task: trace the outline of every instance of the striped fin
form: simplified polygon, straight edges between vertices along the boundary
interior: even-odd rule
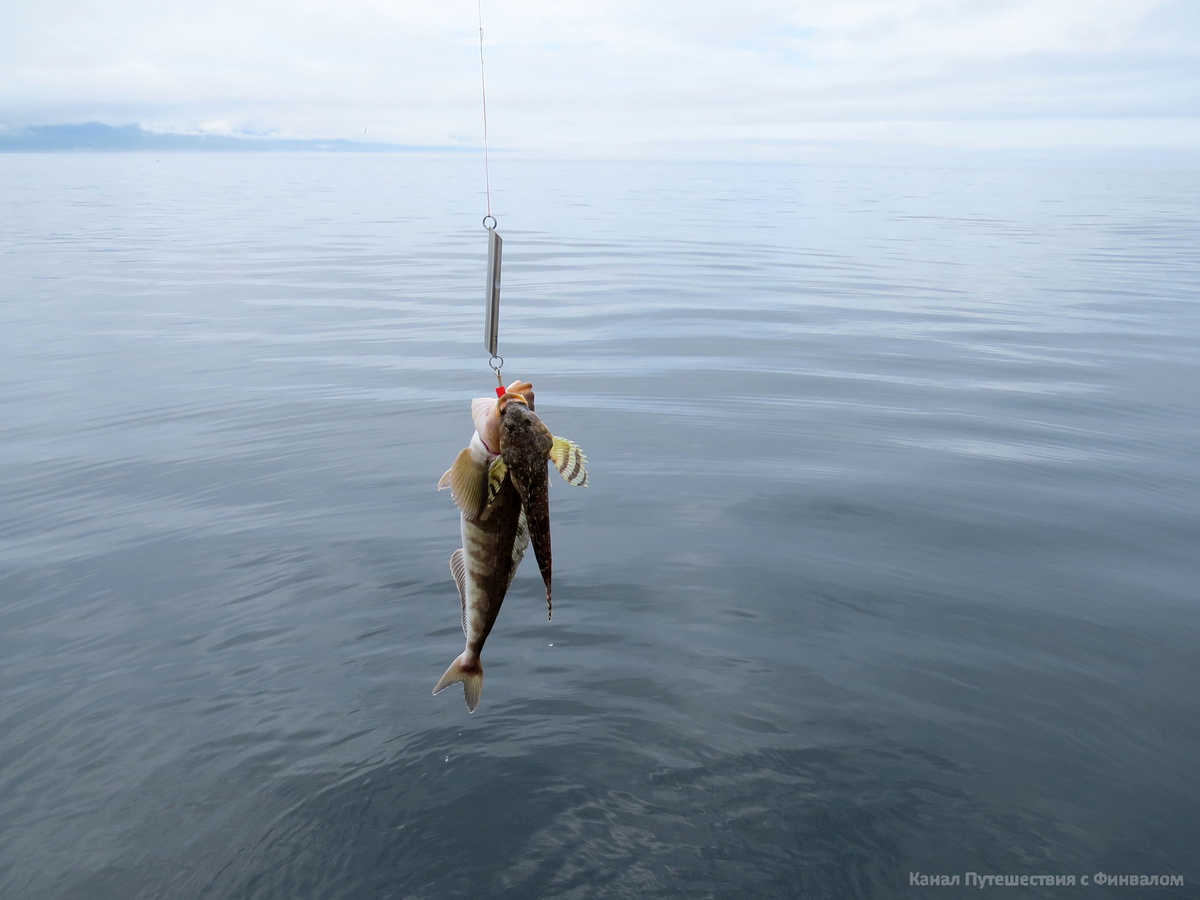
[[[523,506],[519,514],[517,533],[514,539],[512,558],[513,562],[513,570],[514,574],[522,559],[529,545],[530,541],[526,512]]]
[[[451,571],[459,593],[462,609],[462,625],[464,636],[468,636],[466,601],[466,566],[463,548],[458,548],[452,555],[450,562]]]
[[[586,457],[579,447],[573,442],[567,439],[555,436],[553,440],[553,445],[549,453],[549,457],[563,478],[573,485],[578,486],[587,486]]]
[[[498,456],[490,465],[488,471],[488,481],[487,498],[486,503],[489,504],[493,501],[501,486],[507,473],[507,467],[502,457]]]
[[[449,487],[457,507],[469,519],[476,519],[482,513],[487,497],[487,472],[485,467],[475,460],[470,449],[466,448],[460,452],[453,466],[443,475],[438,484],[439,490]]]

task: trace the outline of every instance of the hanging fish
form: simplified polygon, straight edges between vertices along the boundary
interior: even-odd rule
[[[520,496],[525,515],[529,535],[546,589],[548,611],[552,617],[552,561],[549,513],[547,460],[552,461],[566,480],[573,485],[587,486],[586,458],[573,442],[554,436],[521,395],[515,395],[506,403],[502,402],[500,429],[500,458],[492,463],[490,469],[490,484],[498,484],[506,477],[511,480]]]
[[[433,694],[461,681],[467,706],[472,713],[478,705],[484,676],[479,654],[493,626],[509,586],[532,536],[549,603],[551,570],[548,495],[547,460],[551,461],[571,484],[587,485],[586,458],[574,443],[553,436],[533,411],[532,384],[515,381],[498,400],[483,398],[472,401],[472,416],[476,429],[469,446],[465,448],[439,482],[439,490],[449,487],[461,514],[462,547],[451,556],[450,567],[460,595],[465,646],[434,688]]]

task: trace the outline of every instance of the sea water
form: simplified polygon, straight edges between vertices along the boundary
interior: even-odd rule
[[[479,711],[469,716],[457,688],[432,697],[431,687],[461,648],[459,602],[446,563],[459,543],[457,512],[434,488],[470,435],[469,402],[496,386],[482,343],[486,234],[478,158],[399,155],[0,155],[0,895],[6,898],[932,897],[967,891],[968,876],[1055,876],[1023,896],[1104,896],[1095,874],[1176,876],[1185,879],[1163,896],[1193,896],[1200,879],[1200,172],[1031,166],[901,167],[498,160],[491,200],[505,242],[500,342],[505,378],[534,382],[539,414],[589,455],[590,487],[574,489],[553,476],[554,619],[531,561],[519,573],[483,655],[487,673]],[[922,876],[960,878],[964,888],[915,887]]]

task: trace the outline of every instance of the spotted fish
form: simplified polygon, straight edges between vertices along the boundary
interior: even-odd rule
[[[472,417],[477,429],[470,442],[439,482],[439,489],[449,487],[461,514],[462,547],[451,556],[450,566],[461,600],[465,649],[451,664],[433,690],[435,694],[456,683],[463,683],[466,704],[472,713],[480,700],[483,676],[480,654],[533,532],[535,550],[550,599],[550,553],[547,478],[547,459],[573,484],[586,485],[586,459],[574,443],[552,436],[533,411],[532,384],[515,381],[498,400],[483,398],[472,402]]]
[[[491,464],[490,484],[498,484],[506,477],[511,480],[521,498],[529,535],[546,589],[548,612],[552,617],[552,560],[548,494],[547,460],[552,461],[566,480],[573,485],[587,486],[586,457],[572,441],[555,437],[528,404],[518,395],[500,402],[500,458]]]

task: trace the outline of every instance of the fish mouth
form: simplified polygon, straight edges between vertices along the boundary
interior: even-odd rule
[[[523,395],[514,391],[508,390],[498,401],[498,409],[502,414],[508,402],[518,402],[528,407],[528,402]]]

